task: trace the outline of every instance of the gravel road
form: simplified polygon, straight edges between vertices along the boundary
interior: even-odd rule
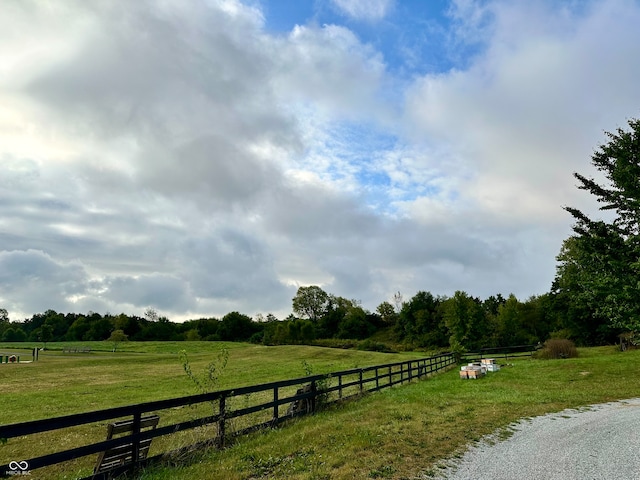
[[[489,436],[467,451],[461,459],[449,461],[449,467],[439,472],[436,478],[440,480],[589,480],[640,479],[640,398],[596,405],[577,410],[569,410],[525,420],[511,426],[515,433],[504,441],[494,440]]]

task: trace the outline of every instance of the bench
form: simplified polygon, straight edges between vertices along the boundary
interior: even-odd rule
[[[101,452],[98,456],[94,470],[94,475],[108,472],[112,470],[132,463],[132,442]],[[111,440],[115,436],[133,432],[134,424],[134,420],[126,420],[112,423],[107,426],[107,436],[106,440]],[[159,420],[159,415],[150,415],[140,419],[140,431],[154,430],[158,424]],[[138,461],[146,459],[148,454],[152,439],[144,439],[140,441],[138,451]]]

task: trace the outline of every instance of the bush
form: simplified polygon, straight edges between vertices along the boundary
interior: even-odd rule
[[[352,349],[356,347],[358,341],[346,339],[317,339],[309,343],[311,345],[323,347],[345,349]]]
[[[264,331],[260,331],[262,332],[257,332],[252,335],[249,339],[249,342],[253,344],[262,344],[264,339]]]
[[[542,350],[538,351],[536,355],[537,358],[546,359],[554,359],[573,358],[578,356],[578,353],[574,343],[571,340],[559,338],[553,338],[546,341]]]
[[[380,342],[376,342],[369,339],[362,341],[358,344],[357,349],[359,350],[372,351],[384,353],[397,353],[393,349],[384,343]]]

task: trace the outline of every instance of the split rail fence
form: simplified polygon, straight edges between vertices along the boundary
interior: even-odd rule
[[[202,394],[125,406],[40,420],[0,426],[0,440],[6,444],[0,451],[5,451],[11,444],[36,440],[39,445],[48,445],[55,451],[32,458],[9,458],[0,454],[0,479],[21,474],[67,462],[61,469],[79,472],[86,479],[105,479],[157,460],[175,458],[204,446],[223,448],[231,438],[266,428],[274,427],[291,418],[311,413],[319,406],[342,401],[370,392],[426,377],[457,363],[454,354],[448,353],[431,357],[299,378]],[[100,466],[95,464],[94,473],[87,475],[95,462],[86,457],[117,448],[131,449],[128,464],[107,472],[100,472]],[[133,421],[130,435],[105,440],[105,426],[116,421]],[[142,430],[143,418],[151,414],[160,416],[160,422],[154,430]],[[150,455],[145,459],[141,454],[141,446],[156,438],[151,447]],[[73,444],[75,439],[75,446],[57,452],[55,446]],[[28,452],[28,448],[16,447],[15,452]],[[97,441],[87,444],[88,439]]]

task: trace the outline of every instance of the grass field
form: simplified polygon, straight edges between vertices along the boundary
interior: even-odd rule
[[[288,346],[268,347],[250,344],[207,342],[128,342],[121,345],[116,353],[111,352],[111,344],[104,342],[91,342],[76,345],[91,347],[91,353],[62,353],[62,347],[75,344],[48,344],[48,351],[40,352],[39,362],[16,365],[2,365],[0,372],[1,393],[5,408],[0,409],[0,424],[12,423],[142,402],[171,398],[199,393],[184,372],[179,356],[179,351],[186,350],[193,372],[203,374],[206,366],[224,347],[229,353],[229,361],[220,378],[219,387],[223,389],[305,376],[303,360],[311,366],[315,374],[423,357],[425,353],[386,354],[374,352],[344,350],[302,346]],[[21,350],[6,348],[12,344],[0,344],[0,352],[21,354],[21,360],[31,360],[31,348]]]
[[[436,470],[439,460],[460,454],[466,445],[497,429],[506,427],[518,419],[590,404],[640,396],[640,380],[633,373],[640,356],[638,351],[619,353],[613,346],[580,350],[580,358],[548,361],[529,359],[509,361],[511,365],[480,380],[460,380],[455,369],[427,380],[386,390],[296,421],[280,429],[262,432],[242,439],[223,452],[210,451],[192,455],[184,464],[170,468],[156,468],[142,474],[144,479],[207,479],[292,478],[297,479],[414,478]],[[99,351],[100,344],[91,344],[91,354],[63,354],[57,350],[42,351],[40,362],[29,364],[0,366],[0,379],[3,407],[0,411],[0,424],[10,423],[185,395],[195,393],[194,386],[184,373],[178,358],[180,349],[187,349],[194,372],[200,372],[222,347],[229,349],[229,362],[220,379],[220,389],[304,376],[303,359],[313,368],[315,374],[426,356],[422,353],[387,354],[297,346],[268,347],[244,344],[132,342],[119,347],[119,352]],[[17,438],[0,447],[0,463],[48,452],[52,439],[23,439]],[[70,478],[89,473],[93,458],[42,473],[34,470],[30,478]],[[54,442],[58,449],[104,436],[104,424],[79,429]],[[0,352],[10,352],[9,345],[0,345]],[[63,345],[49,345],[53,350]]]

